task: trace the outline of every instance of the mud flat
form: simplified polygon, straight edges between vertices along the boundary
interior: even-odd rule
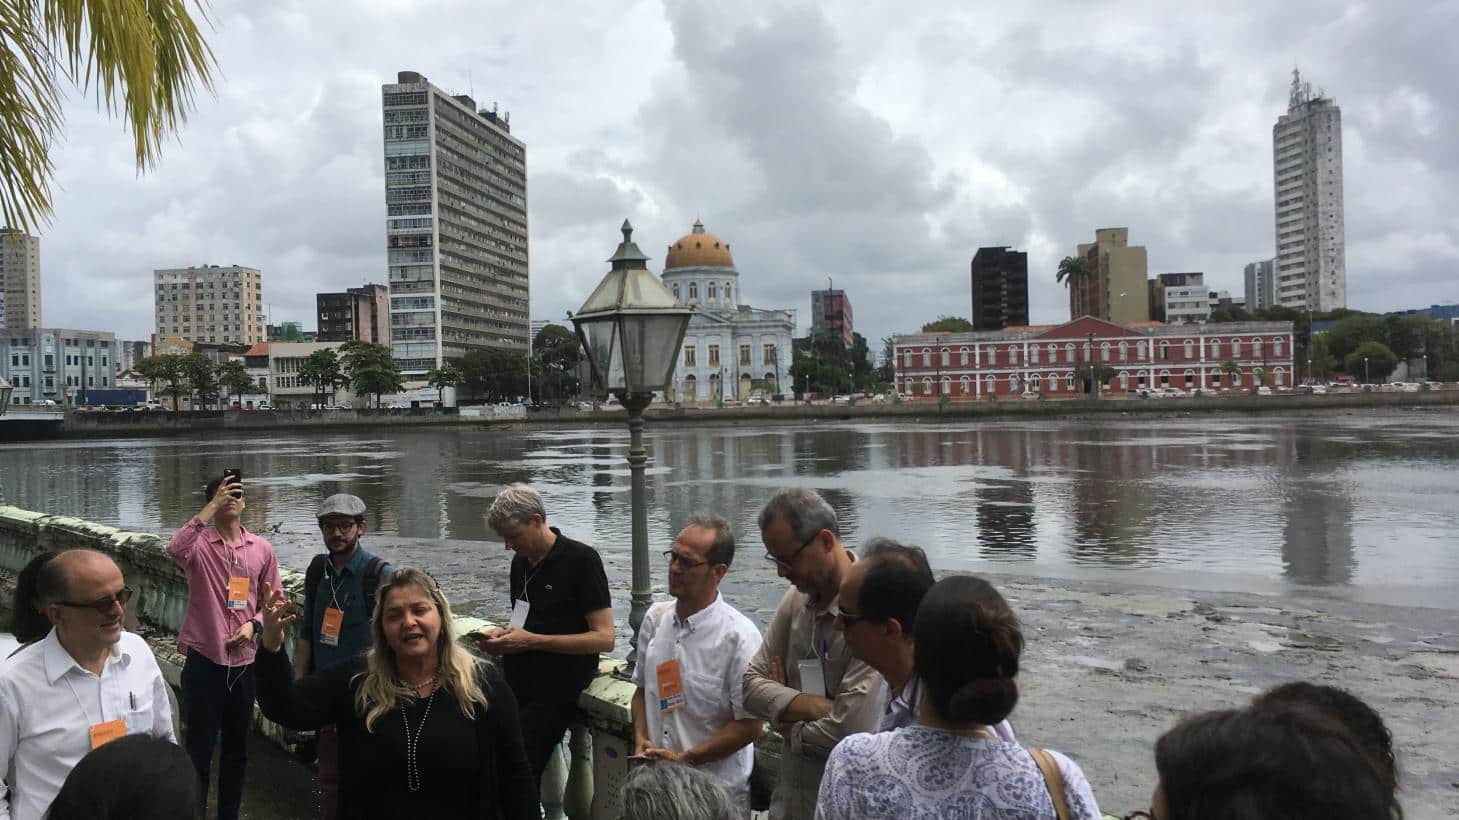
[[[1003,592],[1023,620],[1026,646],[1020,677],[1022,697],[1012,719],[1021,741],[1066,752],[1082,765],[1105,812],[1116,815],[1147,806],[1156,779],[1152,746],[1158,736],[1188,713],[1247,704],[1252,696],[1276,684],[1297,679],[1343,687],[1375,706],[1393,732],[1401,774],[1401,799],[1409,819],[1459,817],[1459,611],[1389,606],[1326,599],[1313,595],[1273,597],[1236,593],[1187,592],[1103,582],[1068,582],[993,574],[985,576]]]

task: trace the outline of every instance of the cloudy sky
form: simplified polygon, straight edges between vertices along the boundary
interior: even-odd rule
[[[1240,294],[1242,265],[1273,254],[1271,126],[1284,109],[1293,65],[1343,109],[1349,305],[1377,311],[1459,300],[1459,48],[1459,3],[1235,0],[1222,4],[1047,2],[628,3],[365,0],[217,0],[209,12],[222,76],[154,171],[136,175],[127,136],[78,93],[68,106],[67,139],[59,149],[56,217],[43,233],[44,322],[144,338],[152,331],[151,270],[207,263],[259,266],[272,321],[298,320],[311,330],[315,292],[386,279],[379,87],[404,68],[511,113],[513,133],[528,144],[533,318],[559,319],[580,304],[603,273],[626,216],[657,270],[666,247],[698,218],[733,246],[746,302],[796,309],[803,328],[809,321],[809,290],[833,281],[850,293],[858,330],[873,340],[945,314],[969,314],[969,257],[983,244],[1028,250],[1034,322],[1066,319],[1066,292],[1052,280],[1057,261],[1103,226],[1129,226],[1132,242],[1148,247],[1150,272],[1205,270],[1210,284]]]

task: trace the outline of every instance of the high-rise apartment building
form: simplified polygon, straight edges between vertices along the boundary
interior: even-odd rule
[[[401,71],[397,83],[383,85],[385,183],[392,347],[397,362],[408,379],[418,379],[444,362],[458,360],[468,352],[490,347],[527,353],[530,333],[527,194],[525,143],[510,135],[509,120],[493,111],[478,111],[472,97],[447,93],[416,72]]]
[[[1269,308],[1275,305],[1275,259],[1268,259],[1247,264],[1244,269],[1244,291],[1246,310],[1253,311]]]
[[[378,284],[367,284],[358,288],[349,288],[345,292],[316,294],[318,322],[316,339],[320,342],[339,342],[358,340],[387,345],[391,344],[389,305],[389,288]]]
[[[1128,245],[1128,227],[1096,229],[1095,242],[1078,245],[1077,255],[1087,260],[1089,268],[1089,275],[1069,285],[1071,321],[1086,315],[1118,323],[1144,322],[1150,320],[1147,253],[1145,247]]]
[[[226,266],[204,265],[195,267],[154,270],[156,330],[154,339],[174,338],[205,343],[251,344],[266,340],[260,270],[234,265]]]
[[[1310,83],[1302,82],[1298,71],[1294,69],[1287,114],[1281,115],[1273,128],[1274,160],[1276,257],[1275,304],[1324,312],[1346,306],[1346,287],[1341,113],[1339,107],[1320,91],[1314,95]]]
[[[971,321],[976,330],[999,330],[1009,327],[1029,325],[1028,304],[1027,253],[1013,250],[1008,247],[981,247],[971,261],[971,290],[972,296]]]
[[[812,335],[826,330],[839,337],[848,349],[853,345],[854,330],[852,305],[843,289],[826,289],[811,291]]]
[[[1164,273],[1149,281],[1149,319],[1170,324],[1189,324],[1206,322],[1209,318],[1211,309],[1208,289],[1205,284],[1203,272],[1183,272],[1179,273]]]
[[[41,290],[39,252],[40,239],[23,232],[7,228],[0,230],[0,285],[4,292],[3,308],[0,312],[0,327],[14,330],[41,327]]]

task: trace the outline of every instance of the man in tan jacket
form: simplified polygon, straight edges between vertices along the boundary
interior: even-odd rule
[[[770,808],[771,820],[812,817],[826,756],[836,743],[849,734],[874,731],[877,725],[877,695],[883,684],[881,676],[863,662],[853,658],[842,634],[834,628],[840,584],[856,558],[841,543],[836,513],[822,497],[807,489],[782,489],[763,508],[758,522],[767,559],[776,563],[778,574],[792,584],[782,599],[768,627],[761,648],[752,659],[744,677],[744,706],[748,713],[772,722],[783,736],[781,768]]]

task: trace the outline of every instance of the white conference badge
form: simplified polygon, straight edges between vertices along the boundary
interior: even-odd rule
[[[518,599],[514,604],[508,627],[518,629],[524,628],[530,609],[530,603],[523,599]]]
[[[800,680],[800,691],[826,698],[826,690],[822,662],[819,658],[814,659],[805,659],[798,661],[798,665]]]

